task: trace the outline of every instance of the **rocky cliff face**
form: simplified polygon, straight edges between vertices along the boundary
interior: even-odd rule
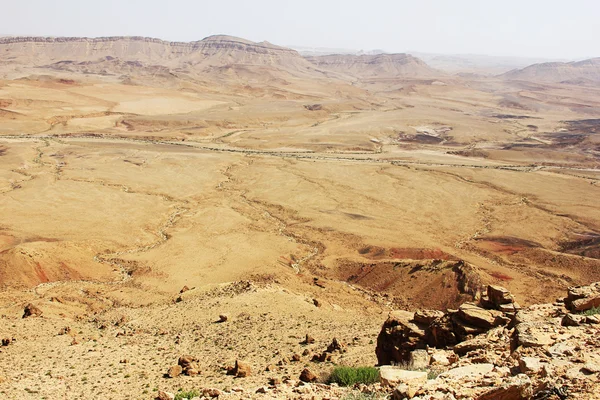
[[[68,60],[77,62],[92,61],[107,57],[114,57],[126,61],[135,61],[150,62],[162,65],[176,65],[183,62],[194,63],[202,63],[213,57],[220,59],[226,57],[230,63],[270,63],[284,62],[289,64],[291,59],[300,64],[307,64],[296,51],[265,42],[255,43],[244,39],[221,35],[217,35],[193,42],[169,42],[153,38],[139,37],[113,37],[91,38],[61,37],[57,38],[45,37],[13,37],[0,39],[0,52],[3,61],[30,63],[34,65],[44,65],[49,63]]]

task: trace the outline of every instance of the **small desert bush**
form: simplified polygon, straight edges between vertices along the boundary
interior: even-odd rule
[[[589,316],[596,315],[600,314],[600,306],[596,307],[594,307],[590,309],[586,310],[580,313],[583,315]]]
[[[371,384],[379,382],[379,369],[372,367],[349,367],[341,366],[334,369],[329,377],[328,381],[331,383],[336,383],[341,386],[351,386],[357,383]]]
[[[384,398],[386,398],[381,396],[374,393],[353,392],[343,397],[343,400],[379,400]]]
[[[175,396],[175,400],[190,399],[201,396],[201,393],[196,390],[192,390],[188,391],[179,391]]]

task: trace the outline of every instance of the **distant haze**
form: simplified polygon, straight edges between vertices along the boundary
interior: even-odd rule
[[[7,2],[3,5],[0,22],[5,35],[56,36],[111,36],[130,35],[154,37],[175,41],[193,41],[215,34],[233,35],[256,41],[266,40],[275,44],[362,50],[383,49],[388,52],[414,51],[443,54],[478,54],[555,59],[577,59],[600,56],[600,25],[596,22],[600,14],[600,2],[596,0],[560,1],[556,0],[500,1],[463,0],[395,1],[373,0],[369,2],[346,0],[284,2],[279,0],[227,1],[172,0],[168,1],[146,0],[119,1],[115,0],[32,0],[25,2]]]

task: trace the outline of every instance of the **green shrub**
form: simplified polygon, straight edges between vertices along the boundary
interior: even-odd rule
[[[341,386],[351,386],[357,383],[370,384],[379,382],[379,369],[372,367],[356,367],[358,368],[341,366],[335,368],[332,372],[328,380],[331,383],[336,383]]]
[[[594,307],[590,309],[581,312],[582,315],[590,316],[600,314],[600,306],[598,307]]]
[[[343,400],[378,400],[384,398],[374,393],[363,393],[360,392],[356,393],[351,393],[343,397]]]
[[[200,397],[201,393],[196,390],[191,390],[189,391],[180,391],[176,394],[175,399],[176,400],[187,399],[191,399],[195,397]]]

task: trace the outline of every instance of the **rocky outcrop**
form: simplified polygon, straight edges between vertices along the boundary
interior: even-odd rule
[[[588,286],[578,286],[569,288],[567,296],[565,300],[565,306],[571,311],[585,311],[594,308],[600,307],[600,282],[597,282]]]
[[[448,312],[432,321],[423,330],[430,332],[441,329],[448,343],[449,328],[457,342],[439,350],[428,346],[427,335],[420,336],[417,340],[407,334],[408,326],[415,325],[417,318],[406,312],[393,312],[385,323],[379,338],[389,347],[379,346],[378,358],[383,348],[391,348],[388,359],[395,357],[402,348],[404,353],[415,344],[424,345],[429,356],[430,364],[424,371],[435,372],[436,377],[425,381],[399,382],[392,394],[392,398],[429,400],[440,399],[512,400],[537,399],[600,399],[600,324],[595,323],[595,316],[569,313],[569,309],[577,309],[570,303],[594,297],[599,284],[583,287],[570,288],[567,302],[535,305],[511,312],[499,311],[505,304],[515,304],[508,290],[498,287],[489,287],[487,293],[481,304],[497,309],[488,309],[470,304],[457,310]],[[464,317],[472,327],[482,329],[483,333],[473,334],[463,340],[454,325]],[[381,367],[381,373],[388,382],[389,368],[393,371],[399,367]],[[405,343],[389,341],[400,337],[405,337]],[[410,354],[419,353],[426,350],[413,350]],[[392,336],[397,331],[404,334]]]
[[[466,303],[461,305],[458,310],[450,310],[445,313],[429,310],[419,310],[414,313],[406,311],[393,311],[384,324],[378,337],[376,352],[380,365],[408,362],[411,354],[414,350],[429,347],[443,348],[456,345],[488,331],[493,328],[506,325],[512,321],[516,307],[511,308],[507,311],[502,311],[495,309],[508,304],[515,304],[513,299],[506,289],[498,287],[488,287],[488,295],[492,292],[492,302],[486,296],[479,305],[472,303]]]

